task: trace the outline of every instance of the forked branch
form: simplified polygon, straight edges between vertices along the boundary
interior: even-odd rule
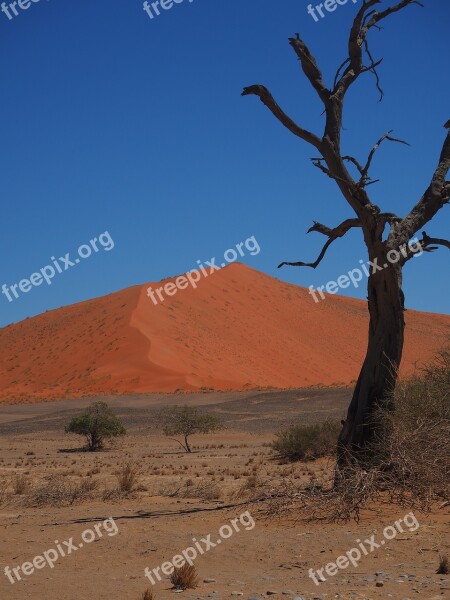
[[[365,165],[361,171],[361,178],[358,184],[361,187],[365,187],[371,179],[368,175],[369,170],[376,151],[384,140],[387,140],[393,142],[400,143],[409,146],[411,145],[408,142],[395,138],[390,135],[393,130],[390,130],[382,136],[373,147],[369,154],[367,161]]]
[[[320,263],[324,257],[329,246],[337,239],[344,236],[349,230],[355,227],[362,227],[361,222],[357,219],[347,219],[335,228],[330,228],[318,222],[314,222],[313,226],[309,228],[308,233],[316,231],[328,237],[329,238],[325,244],[318,258],[313,263],[297,262],[283,262],[278,265],[279,268],[285,265],[290,266],[307,266],[315,269]]]
[[[342,99],[350,86],[356,81],[360,74],[371,70],[375,75],[377,79],[377,86],[381,94],[382,94],[376,69],[379,63],[374,61],[370,53],[367,41],[367,36],[371,28],[375,28],[379,29],[378,23],[389,16],[397,12],[411,4],[416,4],[423,6],[418,0],[404,0],[380,12],[372,8],[376,5],[381,3],[381,0],[364,0],[354,20],[350,33],[348,44],[348,57],[341,65],[336,74],[333,94],[338,94]],[[364,67],[363,62],[363,47],[371,63],[368,67]],[[339,78],[340,72],[345,65],[347,66],[342,76]]]
[[[422,233],[422,238],[420,241],[421,246],[428,251],[433,251],[438,249],[432,245],[441,245],[446,247],[450,250],[450,241],[440,238],[434,238],[427,235],[424,230]]]

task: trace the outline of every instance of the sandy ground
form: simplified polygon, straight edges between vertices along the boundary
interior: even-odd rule
[[[129,437],[111,450],[92,454],[79,451],[80,439],[63,433],[63,424],[89,400],[0,408],[0,480],[23,473],[36,489],[56,473],[72,484],[96,480],[98,497],[66,506],[25,507],[24,502],[32,494],[29,489],[0,506],[1,579],[0,597],[15,600],[31,597],[39,600],[124,599],[137,600],[145,589],[151,586],[160,600],[175,596],[166,577],[152,585],[144,575],[144,568],[155,569],[209,534],[216,544],[194,560],[201,581],[198,588],[181,593],[188,600],[236,597],[263,599],[275,591],[274,598],[368,599],[372,598],[427,599],[450,598],[450,577],[435,574],[440,554],[450,554],[450,512],[447,506],[427,515],[415,513],[418,527],[406,527],[391,540],[384,540],[383,528],[404,517],[408,511],[395,506],[365,513],[359,523],[352,522],[342,525],[304,522],[299,515],[267,521],[257,504],[245,504],[242,489],[254,474],[270,485],[287,475],[300,481],[306,475],[305,464],[283,465],[271,459],[270,442],[276,429],[290,422],[306,423],[343,416],[350,393],[348,389],[191,395],[167,398],[159,395],[108,399],[129,428]],[[193,437],[194,453],[181,453],[175,442],[161,436],[156,427],[156,413],[160,405],[187,400],[196,405],[202,403],[225,419],[228,429],[212,435]],[[386,543],[317,586],[307,574],[311,567],[315,572],[373,535]],[[52,569],[46,564],[40,569],[11,583],[2,570],[7,566],[12,569],[59,545],[63,548],[73,538],[71,554],[59,558]],[[103,499],[103,492],[116,486],[115,472],[130,459],[140,466],[139,488],[128,497]],[[187,480],[193,489],[206,485],[204,497],[169,497],[176,489],[185,489]],[[228,529],[219,529],[248,511],[227,539]],[[91,543],[83,543],[82,534],[89,528],[95,537]],[[321,461],[310,467],[320,471],[327,467]],[[114,518],[115,524],[101,525],[109,516]]]

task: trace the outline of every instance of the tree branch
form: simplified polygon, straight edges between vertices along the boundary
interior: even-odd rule
[[[424,249],[427,249],[427,251],[433,251],[437,249],[431,245],[441,245],[446,247],[450,250],[450,241],[445,239],[437,238],[433,238],[428,236],[424,230],[422,233],[422,240],[420,240],[420,243]]]
[[[262,85],[252,85],[243,89],[242,96],[255,95],[259,97],[261,101],[283,125],[295,135],[297,136],[318,148],[321,142],[321,140],[314,134],[302,128],[298,125],[280,108],[267,88]]]
[[[355,227],[362,227],[361,222],[355,218],[346,220],[336,227],[332,229],[318,222],[314,222],[313,226],[309,229],[307,233],[314,231],[321,233],[329,238],[325,244],[318,258],[313,263],[297,262],[283,262],[278,265],[278,269],[285,265],[292,266],[304,266],[311,267],[315,269],[324,257],[329,246],[337,239],[344,236],[349,230]]]
[[[360,164],[358,160],[351,156],[343,156],[342,159],[353,163],[356,167],[360,173],[362,176],[363,174],[363,168],[361,164]]]
[[[362,72],[371,71],[374,75],[376,79],[376,86],[380,94],[380,103],[383,98],[384,93],[381,87],[378,73],[376,67],[380,65],[383,59],[377,60],[379,61],[374,61],[369,48],[367,40],[364,40],[364,45],[366,53],[371,61],[371,66],[364,68]]]
[[[336,89],[337,85],[337,84],[339,80],[340,74],[343,68],[348,64],[349,64],[351,59],[348,56],[341,64],[338,68],[336,72],[333,84],[333,94]]]
[[[331,93],[329,89],[325,85],[323,81],[323,77],[314,57],[305,43],[299,36],[298,32],[295,38],[289,38],[289,42],[301,62],[302,69],[311,84],[325,105],[327,105],[329,97]]]
[[[315,231],[327,236],[328,237],[332,237],[335,239],[339,237],[343,237],[351,228],[357,227],[361,227],[361,224],[359,220],[355,218],[351,218],[346,220],[336,227],[332,229],[318,222],[314,221],[313,226],[308,229],[307,233]]]
[[[418,4],[422,6],[418,0],[403,0],[395,5],[379,12],[375,9],[369,10],[374,6],[381,3],[381,0],[364,0],[363,4],[359,10],[354,20],[350,33],[348,44],[348,58],[341,66],[338,73],[348,61],[348,66],[341,77],[334,86],[333,94],[337,93],[343,97],[351,84],[355,82],[361,73],[368,71],[374,72],[374,62],[369,51],[366,38],[371,28],[375,27],[379,29],[377,25],[380,21],[411,4]],[[370,67],[363,67],[363,46],[366,51],[372,64]],[[378,87],[380,90],[377,74],[376,73]]]
[[[421,4],[416,0],[402,0],[382,11],[377,11],[374,7],[383,0],[363,0],[363,4],[358,11],[351,28],[348,44],[348,56],[337,70],[333,91],[329,90],[324,83],[323,76],[315,58],[298,33],[295,38],[288,39],[300,62],[303,71],[325,106],[326,122],[322,138],[301,127],[282,110],[266,87],[262,85],[252,85],[243,89],[242,95],[256,95],[280,122],[295,135],[317,148],[321,156],[313,163],[324,173],[335,180],[344,197],[355,212],[363,228],[365,241],[369,247],[382,235],[382,223],[380,219],[380,208],[371,202],[365,187],[378,181],[370,178],[368,174],[375,152],[384,139],[406,144],[407,143],[391,137],[389,132],[380,139],[372,150],[364,167],[352,156],[341,157],[341,139],[343,107],[346,92],[352,83],[356,81],[361,73],[370,71],[375,75],[378,89],[382,93],[376,68],[382,61],[375,61],[368,46],[367,35],[372,28],[380,29],[379,22],[411,4]],[[360,180],[354,179],[346,167],[345,161],[352,162],[360,174]],[[448,197],[450,182],[441,185],[440,193]],[[363,65],[363,51],[370,61],[368,66]],[[391,235],[398,225],[391,222]]]
[[[320,263],[324,257],[326,252],[328,248],[334,240],[330,238],[325,244],[318,258],[313,263],[297,262],[288,262],[284,261],[277,266],[280,268],[285,265],[289,266],[310,267],[315,269]]]
[[[173,438],[167,438],[173,441],[175,441],[183,448],[185,452],[188,452],[188,450],[185,445],[181,444],[183,443],[178,440],[179,439]]]
[[[439,245],[446,247],[450,250],[450,241],[445,239],[437,238],[433,238],[427,235],[424,230],[422,233],[422,239],[415,243],[425,252],[432,252],[438,249]],[[417,254],[417,250],[413,251],[409,245],[407,245],[408,251],[407,255],[402,261],[403,265]]]
[[[448,130],[439,159],[437,167],[433,175],[429,186],[421,198],[405,218],[397,226],[392,233],[392,237],[395,237],[400,243],[404,243],[413,237],[418,230],[425,226],[443,206],[449,202],[450,198],[450,185],[446,178],[447,174],[450,169],[450,120],[444,125]]]
[[[373,147],[371,151],[364,167],[352,156],[343,156],[342,159],[353,163],[358,170],[361,176],[357,186],[359,188],[364,188],[364,187],[378,182],[380,180],[372,180],[368,175],[368,171],[371,165],[375,153],[383,141],[386,139],[390,141],[399,143],[410,146],[410,144],[402,140],[395,138],[390,135],[393,130],[390,130],[382,136]],[[327,175],[329,177],[338,180],[348,182],[347,180],[336,176],[328,169],[322,163],[325,159],[321,157],[313,157],[311,159],[314,165]]]
[[[383,141],[386,139],[390,141],[400,143],[409,146],[411,145],[407,142],[390,136],[393,130],[390,130],[386,133],[379,139],[370,152],[365,166],[364,167],[361,172],[361,178],[359,184],[362,188],[370,178],[368,176],[368,172],[372,162],[375,153]]]
[[[339,183],[340,182],[347,186],[356,184],[349,175],[349,177],[341,177],[335,174],[328,168],[322,163],[327,161],[326,159],[321,157],[313,157],[309,160],[311,160],[314,166],[318,168],[325,174]],[[355,163],[356,158],[350,161]]]

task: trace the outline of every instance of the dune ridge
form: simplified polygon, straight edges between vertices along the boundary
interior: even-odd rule
[[[271,387],[276,388],[305,387],[315,385],[350,385],[357,377],[365,351],[368,322],[366,302],[332,295],[318,304],[314,303],[305,288],[285,283],[237,262],[202,280],[196,289],[189,288],[155,306],[147,295],[147,288],[151,283],[135,286],[106,296],[47,312],[0,330],[0,403],[18,403],[107,394],[215,390],[233,390]],[[407,310],[406,315],[406,341],[401,373],[406,376],[414,371],[416,362],[424,363],[450,338],[450,316]]]

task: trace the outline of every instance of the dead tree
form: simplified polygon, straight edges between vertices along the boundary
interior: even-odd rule
[[[317,231],[328,238],[317,260],[312,263],[281,263],[316,268],[321,261],[332,242],[356,227],[361,228],[371,266],[368,281],[368,304],[370,319],[367,351],[340,436],[338,448],[338,465],[343,466],[355,457],[367,456],[368,445],[377,429],[375,414],[377,406],[389,407],[391,394],[396,382],[404,341],[404,296],[402,290],[402,268],[413,254],[406,251],[395,264],[389,260],[390,253],[409,243],[413,236],[431,220],[450,199],[450,181],[446,180],[450,165],[450,119],[444,126],[447,130],[437,167],[425,192],[405,217],[399,217],[392,213],[382,213],[380,209],[369,197],[366,187],[377,182],[369,174],[374,155],[384,141],[405,143],[392,136],[390,131],[384,134],[372,148],[365,163],[352,156],[342,155],[341,150],[342,115],[346,93],[362,74],[371,73],[375,76],[377,87],[382,95],[377,69],[381,61],[373,59],[368,43],[368,35],[371,29],[378,28],[381,21],[412,4],[421,4],[416,0],[403,0],[394,5],[379,11],[373,8],[383,0],[364,0],[351,26],[348,44],[348,56],[338,68],[332,88],[326,86],[320,68],[305,42],[298,35],[288,40],[300,62],[303,71],[324,106],[325,123],[323,137],[319,136],[300,126],[281,109],[268,89],[261,84],[243,88],[242,96],[255,95],[290,132],[316,149],[319,156],[311,159],[316,167],[335,181],[340,191],[356,215],[332,229],[316,222],[308,231]],[[432,252],[439,244],[450,248],[450,243],[446,240],[428,237],[424,231],[421,241],[424,250]],[[357,176],[353,177],[347,168],[351,164]]]

